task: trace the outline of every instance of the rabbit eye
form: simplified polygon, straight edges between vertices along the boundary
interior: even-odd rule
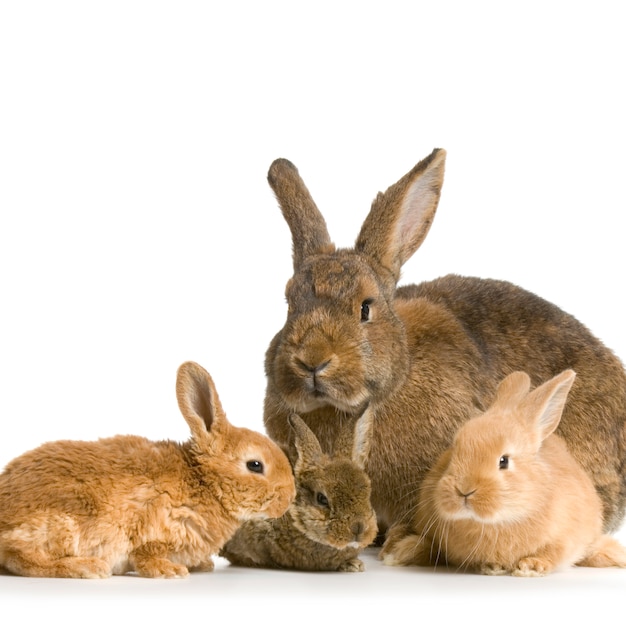
[[[372,304],[372,300],[371,299],[367,299],[362,302],[361,307],[361,314],[360,312],[362,322],[365,322],[370,320],[370,305]]]
[[[319,492],[318,492],[316,496],[317,503],[322,506],[327,507],[329,504],[328,498],[323,493]]]
[[[259,474],[263,474],[264,472],[264,466],[262,462],[257,460],[251,460],[246,463],[246,466],[249,471],[255,473]]]
[[[508,455],[504,455],[500,457],[499,462],[499,469],[502,470],[508,469],[509,465],[509,457]]]

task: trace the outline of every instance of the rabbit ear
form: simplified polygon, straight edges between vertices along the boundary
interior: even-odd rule
[[[321,253],[332,253],[336,249],[329,236],[326,223],[299,174],[297,168],[289,161],[285,159],[277,159],[271,164],[268,174],[268,181],[275,194],[292,235],[294,271],[298,269],[302,262],[310,255]]]
[[[206,370],[196,363],[192,362],[185,362],[179,367],[177,376],[176,389],[178,404],[181,412],[190,427],[192,435],[196,440],[206,440],[208,434],[213,435],[225,432],[229,425],[212,378]]]
[[[340,455],[350,459],[363,469],[368,456],[372,438],[373,410],[368,406],[357,420],[351,419],[343,422],[334,447],[333,456]]]
[[[508,407],[517,405],[527,396],[530,390],[531,380],[528,374],[522,371],[515,371],[503,379],[497,387],[495,399],[492,405],[496,409],[502,406]]]
[[[419,247],[425,239],[435,215],[443,182],[446,152],[442,149],[435,149],[429,156],[421,161],[401,179],[376,197],[355,244],[356,250],[362,252],[375,259],[378,263],[391,272],[396,283],[399,279],[401,267]]]
[[[299,472],[302,468],[317,464],[323,455],[323,452],[317,438],[313,432],[297,414],[291,414],[288,419],[295,433],[295,445],[298,456],[294,466],[295,472]]]
[[[352,451],[352,459],[359,467],[364,468],[366,461],[368,457],[372,439],[373,421],[374,410],[368,406],[355,424],[354,433],[354,441]]]
[[[558,426],[570,390],[573,384],[576,374],[569,368],[533,390],[522,403],[523,408],[538,430],[542,440],[549,436]]]

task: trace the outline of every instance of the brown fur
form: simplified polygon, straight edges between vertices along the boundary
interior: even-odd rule
[[[296,487],[296,498],[285,514],[278,519],[254,520],[245,522],[219,553],[235,565],[317,571],[364,571],[364,564],[357,556],[375,537],[377,532],[376,517],[370,502],[370,481],[363,468],[366,452],[370,442],[371,414],[367,411],[355,425],[351,422],[344,424],[341,437],[332,456],[323,453],[314,434],[296,414],[289,418],[295,434],[294,444],[298,452],[294,467]]]
[[[602,533],[602,503],[588,475],[573,458],[562,438],[553,433],[558,424],[575,375],[572,370],[567,370],[529,393],[530,378],[524,372],[515,372],[504,379],[498,390],[492,407],[482,415],[466,422],[458,431],[450,448],[442,454],[421,485],[418,509],[408,529],[394,528],[380,554],[384,562],[393,565],[429,565],[441,563],[480,571],[487,574],[511,574],[519,576],[535,576],[547,574],[556,568],[575,564],[598,567],[615,566],[626,567],[626,550],[611,537]]]
[[[265,435],[229,424],[210,376],[202,367],[189,361],[179,367],[176,390],[180,409],[192,432],[191,440],[181,444],[170,441],[153,442],[138,436],[117,436],[92,442],[78,441],[51,441],[11,461],[0,476],[0,565],[19,576],[100,578],[132,571],[147,577],[181,577],[191,570],[212,571],[212,557],[245,520],[258,517],[277,517],[283,514],[296,493],[289,460],[278,446]],[[265,469],[261,473],[249,469],[246,463],[260,461]]]
[[[334,249],[323,219],[294,166],[281,159],[271,165],[268,178],[292,232],[294,272],[285,289],[289,307],[287,321],[268,346],[265,364],[267,379],[264,418],[267,433],[279,443],[291,446],[288,414],[297,411],[319,439],[324,450],[332,450],[342,417],[358,415],[368,403],[374,412],[373,440],[367,467],[372,483],[372,500],[381,530],[410,520],[416,504],[418,490],[425,473],[450,442],[459,425],[488,408],[499,381],[513,370],[527,370],[535,385],[570,367],[578,376],[558,430],[579,462],[589,474],[603,502],[605,530],[616,530],[622,522],[626,500],[626,375],[619,359],[573,317],[540,297],[504,281],[449,275],[430,282],[396,288],[401,266],[421,244],[434,217],[444,176],[445,151],[436,150],[397,183],[377,196],[352,249]],[[361,318],[369,306],[369,319]]]

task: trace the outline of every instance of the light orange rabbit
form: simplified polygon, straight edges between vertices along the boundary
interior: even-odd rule
[[[167,441],[154,442],[138,436],[117,436],[96,441],[59,441],[47,443],[11,461],[0,476],[0,565],[16,575],[47,577],[101,578],[133,571],[144,577],[185,577],[189,570],[212,571],[212,557],[246,519],[282,516],[296,493],[290,463],[282,450],[265,435],[229,424],[210,375],[197,363],[187,362],[179,367],[176,386],[179,407],[191,430],[191,438],[183,444]]]
[[[419,504],[409,529],[391,533],[381,555],[385,563],[393,565],[428,565],[444,563],[457,567],[478,570],[486,574],[512,574],[518,576],[537,576],[546,574],[557,568],[576,564],[589,567],[626,566],[626,550],[613,537],[603,534],[602,505],[590,479],[569,452],[563,439],[554,434],[575,377],[573,370],[567,370],[531,391],[529,375],[515,371],[502,381],[493,404],[485,413],[466,422],[458,431],[451,446],[440,458],[422,483]]]

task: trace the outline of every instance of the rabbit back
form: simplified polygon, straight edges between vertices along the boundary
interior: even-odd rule
[[[138,436],[118,436],[93,442],[61,441],[46,443],[9,463],[0,478],[0,562],[16,573],[34,576],[70,576],[75,565],[77,577],[98,577],[124,573],[134,567],[129,557],[134,550],[150,540],[166,541],[181,551],[180,562],[189,562],[183,547],[198,541],[198,537],[191,538],[182,524],[171,519],[172,512],[191,499],[179,477],[185,470],[185,463],[179,447],[171,442],[154,443]],[[211,552],[205,537],[202,541],[204,549]],[[69,556],[84,560],[69,563]]]

